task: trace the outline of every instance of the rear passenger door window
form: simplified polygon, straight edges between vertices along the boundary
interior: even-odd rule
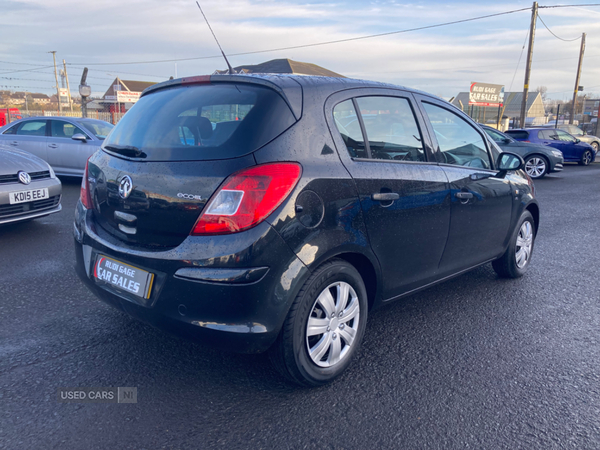
[[[406,98],[382,97],[362,97],[355,99],[362,116],[363,123],[372,158],[377,159],[403,161],[425,162],[425,155],[422,137],[410,104]]]
[[[483,169],[491,169],[492,167],[486,145],[482,136],[478,131],[463,119],[456,114],[444,108],[427,102],[422,102],[423,106],[432,126],[442,157],[442,161],[448,164],[464,166]]]
[[[556,134],[556,130],[552,129],[553,130],[542,130],[538,132],[538,139],[547,140],[558,140],[558,138]]]

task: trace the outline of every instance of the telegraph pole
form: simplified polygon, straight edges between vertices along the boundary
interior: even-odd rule
[[[60,99],[60,93],[59,88],[57,71],[55,55],[57,51],[51,51],[47,53],[53,53],[54,70],[56,85],[57,98],[58,104],[59,112],[62,113],[62,109]]]
[[[529,36],[529,41],[525,75],[523,95],[522,103],[521,108],[521,114],[520,121],[521,127],[525,127],[526,110],[531,68],[532,63],[533,49],[536,25],[538,10],[538,3],[533,1],[531,22]]]
[[[66,81],[66,86],[68,94],[69,103],[70,107],[70,111],[73,112],[73,106],[70,92],[68,75],[66,66],[66,62],[63,58],[63,64]]]
[[[586,33],[582,33],[580,52],[577,72],[574,90],[574,93],[572,105],[572,112],[569,119],[569,124],[573,124],[576,108],[578,91],[579,89],[580,76],[581,72],[583,58],[585,49],[585,45]]]

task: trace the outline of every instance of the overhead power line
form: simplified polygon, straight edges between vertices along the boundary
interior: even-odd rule
[[[167,79],[170,77],[168,76],[153,75],[147,74],[135,73],[120,71],[119,69],[118,73],[121,74],[127,74],[138,75],[157,78]],[[89,70],[97,72],[103,72],[103,73],[112,75],[117,76],[114,70],[110,72],[105,71],[100,69],[89,69]],[[80,69],[84,68],[80,66],[76,66],[70,63],[66,64],[69,65],[74,68]],[[91,78],[93,77],[89,77],[87,78]]]
[[[0,72],[0,75],[3,75],[13,73],[26,72],[30,72],[39,71],[43,69],[55,67],[52,65],[48,66],[43,66],[39,68],[35,69],[27,69],[11,71],[4,72]]]
[[[589,6],[600,6],[600,3],[596,4],[585,4],[565,5],[552,5],[542,6],[538,6],[538,8],[542,9],[542,8],[546,9],[557,8],[576,7]]]
[[[529,34],[529,30],[527,30],[527,31],[520,55],[515,70],[514,74],[509,87],[509,92],[511,91],[513,83],[517,73],[522,57]]]
[[[547,26],[539,14],[538,13],[538,17],[544,26],[553,36],[562,41],[568,42],[575,41],[581,39],[581,36],[571,39],[565,39],[558,36]]]
[[[7,80],[26,81],[33,81],[40,82],[49,83],[53,85],[54,84],[47,80],[33,79],[22,78],[8,77],[4,77],[0,76],[0,79]]]
[[[262,53],[296,49],[334,44],[399,34],[435,28],[484,19],[531,10],[531,7],[519,9],[464,19],[437,24],[407,29],[356,37],[294,46],[270,49],[230,54],[229,56],[239,56]],[[162,60],[127,62],[97,63],[76,63],[79,65],[91,66],[96,65],[119,65],[142,64],[164,63],[218,58],[222,58],[222,55],[207,56]]]

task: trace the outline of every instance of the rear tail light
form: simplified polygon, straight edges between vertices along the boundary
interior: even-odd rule
[[[90,196],[88,180],[88,170],[89,158],[86,164],[81,185],[80,195],[80,199],[83,205],[87,209],[92,209],[92,204]]]
[[[288,196],[299,181],[302,170],[299,163],[270,163],[249,168],[233,174],[227,178],[210,200],[192,230],[192,235],[212,235],[236,233],[256,226],[272,213]]]
[[[530,141],[529,140],[525,140],[522,142],[530,143]]]

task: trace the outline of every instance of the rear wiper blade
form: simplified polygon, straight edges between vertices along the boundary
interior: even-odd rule
[[[134,146],[124,146],[116,145],[110,144],[112,145],[105,145],[104,148],[126,156],[140,157],[144,158],[148,155],[138,148]]]

